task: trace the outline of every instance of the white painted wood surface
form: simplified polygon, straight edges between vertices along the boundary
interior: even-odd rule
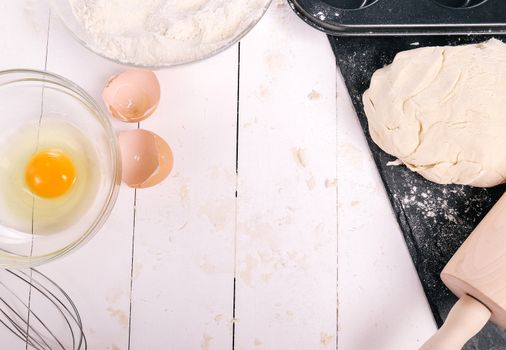
[[[45,65],[45,57],[47,41],[47,34],[49,15],[49,9],[43,4],[33,3],[21,4],[15,1],[2,1],[0,4],[0,31],[1,35],[0,44],[0,70],[16,68],[29,68],[43,70]],[[22,342],[4,327],[0,325],[0,348],[12,350],[24,350],[26,345]],[[27,304],[29,292],[27,288],[16,285],[16,290],[19,294],[19,297]],[[31,43],[29,45],[19,45],[21,42]],[[2,287],[2,296],[5,296],[5,294]]]
[[[351,350],[372,349],[418,349],[436,330],[430,310],[398,225],[396,221],[378,172],[373,164],[373,160],[351,101],[347,93],[342,79],[338,79],[338,166],[338,184],[339,198],[338,202],[339,266],[339,349]]]
[[[205,62],[158,72],[163,91],[162,103],[155,115],[140,125],[163,136],[172,145],[177,163],[171,177],[159,187],[136,192],[123,186],[116,206],[106,226],[91,242],[71,255],[40,268],[70,293],[82,313],[90,349],[184,349],[310,349],[333,349],[356,350],[373,349],[378,350],[415,349],[435,329],[428,307],[375,169],[325,36],[302,23],[283,1],[275,0],[264,19],[240,44]],[[0,68],[45,68],[75,81],[98,99],[108,77],[126,69],[94,55],[76,43],[57,18],[50,16],[45,2],[32,0],[5,0],[0,3]],[[18,350],[26,347],[0,328],[0,349]],[[136,127],[114,122],[116,129]],[[339,293],[339,333],[336,326]],[[236,165],[236,140],[239,153]]]
[[[328,41],[321,33],[310,30],[283,3],[275,2],[263,22],[259,24],[241,44],[239,167],[237,232],[237,349],[332,349],[336,347],[337,245],[336,204],[336,132],[335,65]]]

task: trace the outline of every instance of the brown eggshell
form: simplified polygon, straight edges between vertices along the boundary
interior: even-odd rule
[[[147,118],[155,112],[160,100],[160,84],[154,72],[146,70],[129,70],[111,78],[104,89],[102,95],[104,102],[112,116],[122,121],[132,123],[141,121]]]
[[[158,152],[158,167],[156,171],[139,187],[141,188],[145,188],[154,186],[162,182],[170,173],[172,171],[174,162],[172,150],[165,140],[153,133],[154,140],[156,148]]]
[[[168,144],[159,136],[149,131],[140,129],[136,130],[121,132],[119,136],[119,144],[121,149],[122,159],[122,180],[129,186],[135,188],[145,188],[155,186],[164,180],[170,173],[173,167],[173,154]]]

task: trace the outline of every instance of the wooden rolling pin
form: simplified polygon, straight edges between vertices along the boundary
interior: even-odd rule
[[[462,348],[465,343],[482,329],[489,319],[499,326],[506,329],[506,195],[505,193],[452,258],[441,273],[441,278],[448,288],[460,299],[452,309],[441,329],[426,343],[422,346],[421,350],[457,350]]]

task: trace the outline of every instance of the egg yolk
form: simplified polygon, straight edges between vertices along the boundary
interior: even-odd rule
[[[26,167],[25,176],[26,183],[31,191],[36,195],[45,198],[56,198],[66,193],[72,186],[76,179],[76,173],[75,168],[70,158],[63,151],[55,149],[50,149],[36,153],[31,159]]]

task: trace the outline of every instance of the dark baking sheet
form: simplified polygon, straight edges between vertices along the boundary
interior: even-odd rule
[[[455,34],[478,33],[506,33],[506,1],[502,0],[362,0],[287,0],[300,17],[309,24],[332,35],[402,35],[424,34],[429,35],[449,33]]]
[[[392,61],[396,53],[421,46],[452,45],[481,42],[490,38],[490,36],[446,36],[430,37],[329,37],[340,68],[381,176],[384,183],[414,263],[433,312],[436,322],[440,326],[456,299],[440,280],[439,275],[444,266],[505,190],[504,186],[488,189],[483,189],[464,186],[445,186],[432,183],[403,166],[387,166],[387,162],[394,160],[373,143],[369,134],[361,97],[369,85],[373,72]],[[506,332],[489,323],[480,334],[469,342],[464,349],[471,350],[506,349]],[[506,36],[496,38],[506,41]],[[398,312],[409,312],[407,309]]]

